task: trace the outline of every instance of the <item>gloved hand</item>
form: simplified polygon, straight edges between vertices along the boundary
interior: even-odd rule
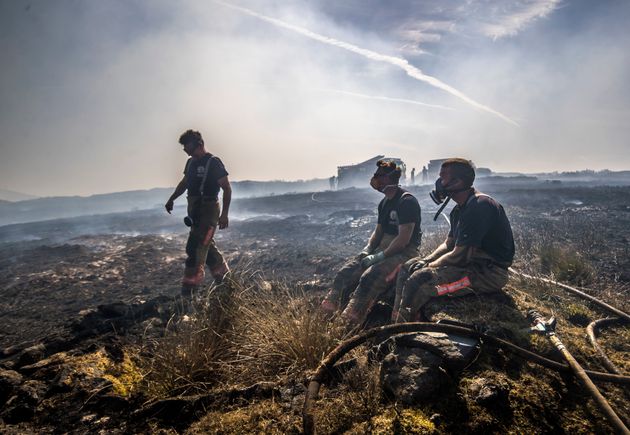
[[[384,251],[380,251],[380,252],[366,256],[361,262],[361,266],[366,269],[371,266],[385,259]]]
[[[359,258],[362,259],[370,255],[373,251],[373,249],[368,245],[366,245],[359,254]]]
[[[426,266],[429,262],[425,260],[419,260],[415,262],[409,267],[409,273],[410,275]]]

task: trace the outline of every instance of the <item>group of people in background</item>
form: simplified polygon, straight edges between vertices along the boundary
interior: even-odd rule
[[[401,168],[391,161],[379,160],[369,185],[384,195],[378,206],[377,224],[366,245],[359,254],[347,260],[335,276],[332,286],[321,303],[321,309],[331,314],[339,313],[351,325],[363,325],[374,304],[380,300],[389,301],[392,307],[391,322],[405,322],[422,320],[422,307],[433,298],[462,296],[500,291],[506,284],[515,249],[510,223],[503,208],[496,200],[474,188],[475,168],[471,161],[460,158],[451,158],[443,162],[431,196],[437,204],[452,199],[456,204],[450,214],[450,230],[444,242],[428,255],[420,256],[421,235],[421,209],[416,197],[400,186]],[[175,199],[188,190],[188,214],[185,221],[191,227],[186,246],[187,256],[182,284],[182,294],[189,295],[203,282],[206,264],[216,282],[221,283],[230,269],[213,240],[216,229],[227,228],[231,194],[227,171],[219,158],[206,151],[200,132],[189,130],[180,136],[179,142],[189,156],[182,179],[165,205],[167,212],[171,213]],[[219,190],[223,191],[222,207],[218,202]],[[330,178],[331,190],[337,181]],[[415,167],[412,173],[412,185],[415,180]]]

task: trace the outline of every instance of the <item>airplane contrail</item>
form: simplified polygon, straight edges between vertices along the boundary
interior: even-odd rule
[[[419,69],[410,64],[406,59],[382,54],[319,34],[298,26],[293,25],[277,19],[263,15],[250,9],[238,6],[218,0],[212,0],[216,3],[270,23],[276,26],[290,30],[317,41],[344,49],[360,55],[369,59],[390,64],[398,67],[405,71],[409,76],[417,80],[425,82],[454,96],[466,102],[476,108],[492,114],[516,126],[520,125],[505,115],[495,110],[472,99],[460,91],[434,77],[425,74]]]
[[[341,90],[333,89],[316,89],[322,92],[327,92],[350,96],[360,98],[394,102],[416,105],[433,108],[445,110],[454,110],[453,108],[446,106],[432,104],[414,100],[395,98],[383,96],[377,96],[364,94]]]

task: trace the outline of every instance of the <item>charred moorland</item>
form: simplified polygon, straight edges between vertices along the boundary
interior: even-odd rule
[[[222,289],[209,285],[193,302],[178,298],[186,234],[182,208],[176,208],[176,218],[158,209],[0,226],[0,428],[4,432],[201,433],[300,432],[304,385],[322,357],[348,334],[320,314],[316,307],[343,260],[361,249],[375,225],[379,195],[365,188],[236,200],[229,229],[218,233],[217,240],[235,273],[232,281]],[[504,351],[483,344],[476,360],[440,388],[439,398],[409,406],[399,404],[380,390],[378,370],[367,358],[367,347],[352,353],[353,366],[323,390],[317,409],[318,430],[323,433],[347,433],[557,432],[593,433],[610,431],[604,418],[570,374],[553,372]],[[552,183],[507,184],[498,180],[479,187],[502,202],[513,225],[517,251],[514,269],[570,283],[624,311],[629,312],[630,266],[630,187],[589,186]],[[522,332],[529,326],[525,311],[531,307],[558,318],[558,332],[574,355],[588,369],[606,371],[583,334],[585,325],[609,314],[594,305],[568,295],[557,287],[512,276],[505,298],[465,298],[431,303],[425,314],[430,320],[451,319],[483,326],[489,332],[557,360],[561,360],[544,338]],[[428,197],[428,185],[409,189],[418,195],[423,211],[423,254],[435,248],[446,236],[448,225],[444,218],[432,219],[435,208]],[[617,326],[600,331],[600,343],[623,374],[630,373],[628,326]],[[630,414],[626,390],[617,384],[601,383],[602,391],[623,419]]]

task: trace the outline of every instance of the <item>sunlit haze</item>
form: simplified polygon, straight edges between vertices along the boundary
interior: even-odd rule
[[[291,180],[330,177],[338,166],[359,162],[380,154],[402,158],[409,167],[421,168],[428,160],[459,155],[496,171],[538,172],[589,169],[630,169],[630,37],[626,27],[630,19],[630,1],[547,0],[429,1],[343,0],[234,0],[226,1],[114,0],[101,2],[0,0],[0,43],[3,59],[0,75],[0,188],[40,196],[89,194],[173,186],[180,180],[186,157],[176,139],[189,127],[202,132],[208,150],[223,159],[232,180]]]

